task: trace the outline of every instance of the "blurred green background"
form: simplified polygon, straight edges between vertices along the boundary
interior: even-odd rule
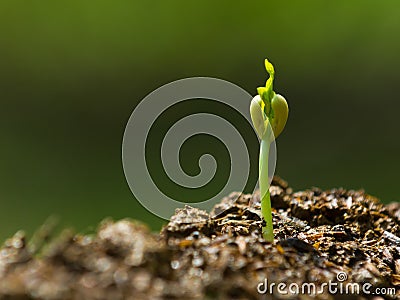
[[[318,186],[324,188],[337,187],[362,188],[386,202],[398,201],[398,179],[400,144],[398,115],[400,104],[398,95],[400,60],[400,1],[252,1],[235,3],[231,1],[109,1],[100,0],[36,1],[2,0],[0,4],[0,137],[0,240],[22,228],[31,234],[50,214],[61,216],[62,224],[81,230],[93,226],[104,217],[133,217],[148,223],[157,231],[164,222],[149,213],[136,202],[125,181],[121,161],[121,143],[125,125],[136,104],[150,92],[161,85],[177,79],[195,76],[217,77],[233,82],[253,94],[266,78],[262,60],[267,56],[273,62],[277,71],[275,90],[286,96],[291,109],[287,127],[278,140],[278,173],[296,189]]]

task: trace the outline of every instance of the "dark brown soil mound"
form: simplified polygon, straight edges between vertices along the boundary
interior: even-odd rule
[[[153,234],[142,224],[127,220],[103,222],[94,235],[74,235],[68,231],[39,251],[27,246],[23,233],[18,233],[0,248],[0,299],[252,299],[290,298],[303,299],[314,298],[329,299],[399,298],[400,276],[400,203],[385,206],[376,199],[360,191],[333,190],[324,192],[317,189],[293,193],[284,181],[276,178],[271,189],[275,235],[276,241],[272,244],[264,242],[261,236],[260,204],[258,195],[241,195],[235,203],[238,194],[234,193],[222,200],[210,214],[187,206],[179,210],[160,234]],[[336,289],[330,290],[323,284],[332,283]],[[287,285],[278,291],[279,282]],[[356,282],[361,289],[357,295]],[[317,288],[313,292],[311,283]],[[300,292],[296,296],[290,292]],[[398,295],[388,295],[394,292]]]

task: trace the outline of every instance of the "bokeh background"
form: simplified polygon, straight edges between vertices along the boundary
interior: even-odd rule
[[[136,104],[150,92],[161,85],[177,79],[194,76],[210,76],[228,80],[253,93],[267,79],[262,60],[268,56],[277,70],[275,90],[286,96],[291,110],[287,127],[278,141],[278,159],[277,172],[296,189],[317,186],[323,188],[337,187],[362,188],[386,202],[398,201],[400,140],[399,135],[400,5],[397,0],[379,1],[241,1],[106,1],[102,0],[36,1],[4,0],[0,2],[0,241],[23,227],[30,234],[50,215],[59,215],[63,226],[72,226],[79,230],[88,230],[108,215],[114,218],[130,217],[145,221],[156,231],[165,222],[150,214],[138,204],[126,184],[121,163],[121,144],[125,125]],[[188,151],[196,148],[196,143],[188,143]],[[252,151],[258,151],[253,142]]]

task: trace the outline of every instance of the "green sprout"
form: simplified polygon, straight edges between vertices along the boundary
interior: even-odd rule
[[[257,89],[258,94],[252,100],[250,106],[250,112],[254,128],[261,141],[260,145],[259,168],[259,184],[261,204],[261,213],[264,220],[262,231],[263,236],[266,241],[272,242],[274,238],[273,231],[271,204],[269,188],[268,165],[269,152],[271,143],[280,135],[284,128],[288,117],[288,106],[284,97],[278,94],[273,91],[273,84],[275,73],[273,65],[265,58],[265,67],[269,75],[266,85]]]

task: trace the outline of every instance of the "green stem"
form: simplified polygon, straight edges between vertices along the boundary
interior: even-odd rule
[[[268,137],[261,140],[260,148],[259,167],[259,182],[261,202],[261,213],[264,220],[266,224],[262,229],[262,233],[265,240],[269,242],[273,242],[274,238],[273,229],[272,216],[270,195],[269,188],[268,165],[269,152],[270,146],[270,140]]]

